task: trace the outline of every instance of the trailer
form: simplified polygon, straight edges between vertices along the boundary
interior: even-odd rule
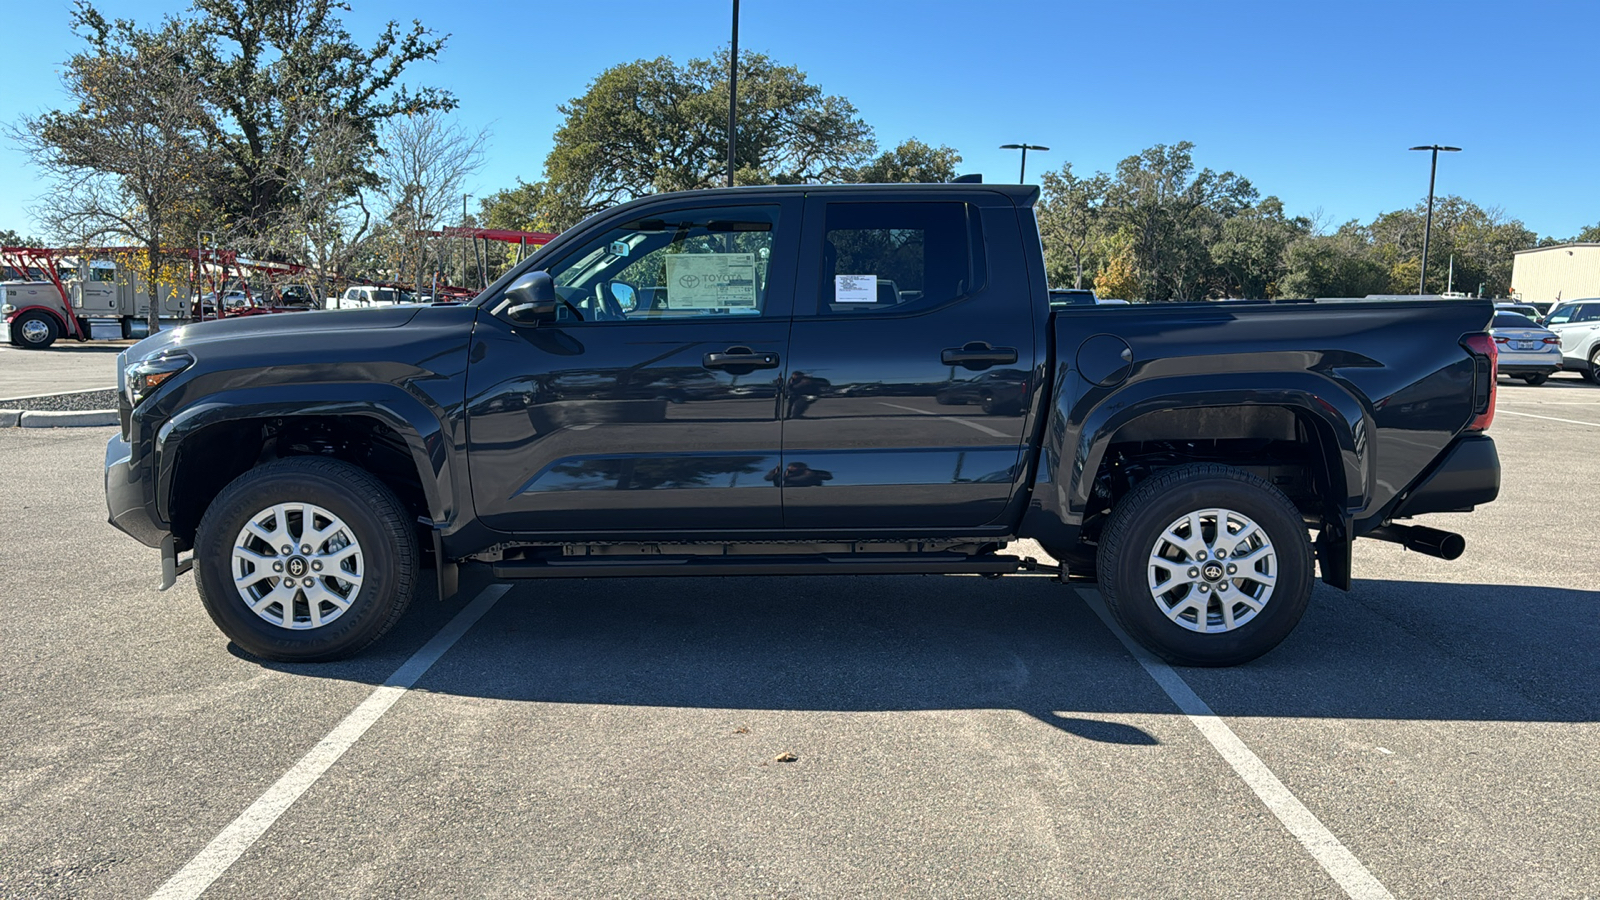
[[[157,279],[154,286],[116,261],[144,251],[130,247],[68,248],[0,247],[0,274],[16,274],[19,279],[0,282],[0,315],[6,324],[9,343],[27,349],[44,349],[63,337],[87,342],[92,336],[92,321],[115,322],[121,338],[130,339],[146,335],[151,305],[156,305],[157,319],[175,324],[194,320],[320,308],[320,304],[282,302],[278,292],[270,287],[273,280],[302,274],[303,266],[242,260],[232,250],[176,250],[174,255],[189,258],[188,277],[180,282]],[[259,296],[249,287],[246,274],[266,276],[270,288]],[[241,287],[236,296],[229,293],[228,285],[236,283]]]

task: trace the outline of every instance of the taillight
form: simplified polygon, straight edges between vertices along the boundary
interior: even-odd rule
[[[1495,336],[1493,341],[1497,344],[1504,344],[1509,343],[1509,338],[1499,336]]]
[[[1473,406],[1474,417],[1466,428],[1470,431],[1484,431],[1490,426],[1494,417],[1497,388],[1497,373],[1498,351],[1495,340],[1484,332],[1464,336],[1460,344],[1472,354],[1474,361]]]
[[[1541,343],[1548,344],[1559,344],[1560,341],[1559,337],[1551,335],[1553,336],[1543,338]]]

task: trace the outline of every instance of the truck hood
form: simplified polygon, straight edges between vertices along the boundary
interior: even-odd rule
[[[324,310],[244,316],[194,323],[164,330],[141,341],[125,352],[128,359],[135,360],[165,349],[250,341],[255,339],[304,333],[355,332],[399,327],[411,321],[425,305],[340,310]]]

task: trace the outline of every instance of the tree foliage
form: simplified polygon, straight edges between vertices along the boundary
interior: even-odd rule
[[[295,171],[305,165],[326,166],[307,157],[314,127],[333,116],[365,152],[342,154],[337,180],[352,186],[375,187],[378,181],[372,166],[378,128],[397,116],[455,107],[450,93],[429,87],[412,90],[399,81],[404,71],[416,62],[435,59],[446,42],[416,21],[407,29],[391,21],[368,46],[357,42],[347,31],[337,13],[349,7],[337,0],[193,0],[193,17],[184,21],[188,36],[184,61],[199,85],[205,102],[219,113],[207,123],[212,138],[228,162],[219,196],[224,200],[223,218],[248,233],[269,224],[277,211],[298,201]],[[93,13],[85,0],[78,0],[86,14]]]
[[[933,147],[913,137],[871,160],[857,169],[850,179],[855,182],[880,184],[897,183],[942,183],[951,181],[957,174],[957,167],[963,159],[956,150],[947,146]]]
[[[1038,212],[1051,284],[1092,282],[1101,294],[1157,301],[1237,297],[1365,296],[1370,293],[1414,293],[1418,286],[1426,204],[1382,214],[1366,225],[1351,221],[1333,234],[1318,234],[1319,226],[1306,216],[1288,216],[1278,197],[1261,197],[1247,178],[1194,166],[1189,142],[1153,147],[1122,160],[1114,173],[1084,178],[1075,174],[1070,163],[1041,177],[1043,193]],[[1429,292],[1445,291],[1453,257],[1455,290],[1493,296],[1508,295],[1513,252],[1536,245],[1538,236],[1499,209],[1485,209],[1454,195],[1436,199],[1428,265]]]
[[[170,19],[159,31],[142,30],[129,20],[108,21],[81,5],[74,23],[92,49],[73,55],[66,64],[62,85],[75,105],[22,120],[16,135],[51,183],[34,215],[63,242],[86,246],[134,242],[145,252],[124,259],[124,267],[155,297],[158,286],[184,281],[188,260],[172,253],[173,245],[189,245],[211,215],[221,158],[207,126],[213,112],[204,102],[195,76],[181,63],[191,36],[179,22]],[[150,304],[151,330],[158,329],[158,303]]]
[[[550,224],[558,231],[607,206],[648,193],[714,187],[726,184],[728,53],[713,59],[695,59],[681,66],[666,57],[621,64],[603,71],[584,94],[559,107],[565,118],[545,163],[543,208]],[[850,180],[874,148],[872,132],[845,97],[826,94],[795,67],[780,65],[761,53],[740,53],[735,170],[738,184],[791,183]]]

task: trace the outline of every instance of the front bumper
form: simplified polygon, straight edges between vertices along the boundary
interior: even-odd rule
[[[154,488],[151,480],[154,475],[145,467],[140,467],[132,461],[133,446],[118,433],[108,441],[105,459],[105,486],[110,524],[144,544],[158,549],[169,532],[168,524],[157,519],[155,515]]]

